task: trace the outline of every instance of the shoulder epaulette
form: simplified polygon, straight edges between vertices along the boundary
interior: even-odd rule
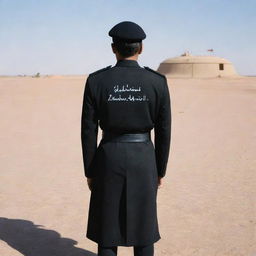
[[[144,66],[145,69],[154,73],[160,76],[165,78],[166,77],[162,74],[146,66]]]
[[[112,65],[110,65],[106,67],[98,70],[94,72],[89,74],[89,76],[92,76],[104,71],[110,69]]]

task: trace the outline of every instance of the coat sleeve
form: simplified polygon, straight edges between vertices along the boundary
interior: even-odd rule
[[[96,152],[97,146],[98,125],[98,121],[97,114],[93,97],[92,91],[91,89],[90,78],[88,77],[85,85],[83,99],[81,119],[81,139],[83,159],[84,168],[84,172],[85,176],[89,178],[93,177],[93,173],[90,172],[94,169],[91,169],[94,157]]]
[[[157,117],[154,129],[154,133],[155,137],[154,136],[155,152],[156,159],[158,174],[158,176],[163,177],[165,176],[166,172],[167,164],[169,156],[170,147],[171,139],[171,119],[172,121],[171,112],[171,101],[168,86],[166,77],[165,76],[164,82],[164,86],[163,93],[161,97],[160,107],[158,117]]]

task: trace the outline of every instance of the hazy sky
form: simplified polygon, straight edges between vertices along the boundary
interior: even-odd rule
[[[0,75],[34,74],[38,71],[42,74],[87,74],[109,65],[114,65],[116,60],[111,50],[111,39],[108,35],[108,31],[116,24],[122,21],[133,21],[142,26],[148,36],[144,41],[144,52],[140,55],[139,64],[156,69],[161,61],[168,58],[178,56],[187,50],[194,55],[216,55],[232,61],[238,73],[242,75],[256,75],[256,67],[255,63],[256,55],[256,0],[250,0],[157,0],[104,0],[22,0],[0,0]],[[206,52],[209,48],[214,48],[214,53]]]

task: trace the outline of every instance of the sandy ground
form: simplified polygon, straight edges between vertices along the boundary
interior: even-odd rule
[[[155,245],[155,255],[190,256],[256,256],[256,128],[256,77],[233,79],[229,78],[213,79],[168,79],[172,103],[172,141],[167,173],[162,187],[158,193],[158,215],[161,238]],[[80,137],[80,119],[85,76],[55,76],[38,78],[24,77],[0,77],[0,112],[1,116],[0,129],[0,155],[1,159],[0,184],[0,256],[24,255],[29,256],[94,256],[98,245],[85,237],[90,194],[83,171],[82,155]],[[119,255],[133,255],[133,247],[118,247]]]

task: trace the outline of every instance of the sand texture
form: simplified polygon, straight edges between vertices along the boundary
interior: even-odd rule
[[[155,245],[155,256],[256,256],[256,77],[201,79],[169,79],[172,111],[172,139],[167,173],[158,194],[158,216],[161,238]],[[51,76],[38,78],[24,77],[0,77],[0,84],[0,159],[1,163],[0,180],[0,256],[24,255],[29,256],[94,256],[98,245],[85,237],[90,194],[83,171],[83,167],[80,134],[80,122],[83,92],[86,76]],[[118,247],[119,255],[133,255],[133,247]]]

